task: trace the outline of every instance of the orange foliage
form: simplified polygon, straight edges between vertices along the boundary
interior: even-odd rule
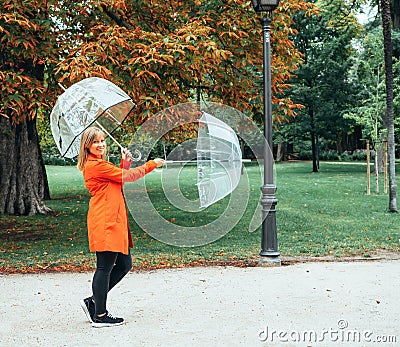
[[[0,116],[11,117],[12,122],[17,122],[23,118],[31,119],[36,116],[38,110],[49,105],[51,96],[44,82],[44,76],[45,66],[57,62],[56,53],[48,35],[50,29],[46,5],[47,1],[24,1],[23,5],[9,0],[3,0],[0,16],[0,83],[1,87],[0,110]]]
[[[13,114],[16,120],[22,117],[34,117],[38,109],[44,112],[49,112],[60,90],[57,85],[58,81],[68,86],[86,77],[97,76],[106,78],[117,84],[129,94],[137,105],[131,124],[139,125],[149,116],[167,107],[194,99],[196,95],[196,89],[200,88],[205,99],[226,104],[251,115],[262,111],[262,38],[259,20],[248,0],[232,0],[223,2],[210,0],[172,0],[165,2],[134,0],[115,0],[103,1],[95,0],[70,2],[60,1],[24,1],[22,5],[9,0],[3,0],[3,10],[0,14],[0,45],[6,57],[1,60],[0,78],[1,90],[0,113],[7,116]],[[273,103],[278,105],[275,121],[281,122],[295,116],[295,110],[300,107],[285,97],[285,90],[290,87],[287,82],[301,63],[302,57],[288,38],[296,33],[290,25],[293,13],[303,10],[307,16],[316,13],[312,4],[301,0],[297,1],[282,0],[279,7],[273,14],[271,43],[272,49],[272,79]],[[40,75],[34,74],[39,70],[43,71]]]

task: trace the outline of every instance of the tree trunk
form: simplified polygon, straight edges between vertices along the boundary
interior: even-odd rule
[[[375,188],[376,194],[379,194],[379,174],[380,172],[378,167],[379,165],[378,160],[379,162],[379,158],[378,152],[379,151],[375,150],[375,156],[374,160],[375,166],[375,182],[376,190]]]
[[[374,143],[375,154],[375,158],[376,158],[374,166],[374,170],[378,172],[379,174],[384,172],[384,151],[383,144],[381,143]]]
[[[43,199],[50,199],[47,177],[39,145],[38,136],[36,126],[36,120],[24,120],[17,124],[12,124],[10,119],[0,116],[0,214],[23,215],[33,215],[39,213],[46,213],[52,211],[43,204]]]
[[[395,168],[395,148],[394,125],[393,89],[392,53],[391,30],[391,21],[390,0],[381,0],[382,21],[383,25],[384,48],[386,83],[386,118],[388,126],[388,146],[389,168],[389,210],[392,212],[397,212],[396,191]]]
[[[338,154],[342,154],[344,150],[343,151],[342,141],[341,134],[340,136],[339,134],[338,139],[336,142],[336,150]]]
[[[400,1],[398,0],[394,0],[393,3],[393,10],[392,15],[393,29],[395,30],[399,30],[400,28]],[[393,49],[393,57],[396,57],[394,58],[399,59],[400,57],[400,48],[398,47],[395,49]]]
[[[312,154],[313,168],[313,172],[318,172],[317,154],[315,130],[314,119],[314,113],[312,108],[309,108],[310,123],[311,133]]]
[[[279,141],[278,143],[277,150],[276,161],[279,162],[283,161],[285,160],[286,152],[286,142]]]
[[[396,0],[393,3],[393,29],[395,29],[395,30],[400,28],[400,1]]]

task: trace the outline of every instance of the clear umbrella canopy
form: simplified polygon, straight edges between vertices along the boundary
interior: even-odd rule
[[[199,121],[199,127],[197,143],[197,159],[198,177],[197,184],[200,201],[200,207],[205,208],[228,195],[235,189],[239,182],[241,174],[242,164],[242,155],[238,139],[232,128],[222,121],[205,112],[204,111]]]
[[[95,77],[90,77],[76,83],[67,89],[59,97],[50,115],[50,123],[53,136],[57,146],[62,156],[68,158],[72,158],[78,156],[80,141],[80,136],[84,130],[90,126],[97,126],[101,129],[114,140],[110,134],[124,121],[135,105],[129,96],[121,89],[111,82],[101,78]]]

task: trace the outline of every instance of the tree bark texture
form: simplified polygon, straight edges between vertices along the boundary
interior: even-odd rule
[[[318,172],[317,154],[316,137],[315,133],[314,114],[314,110],[311,108],[309,108],[310,124],[311,139],[312,151],[313,173],[314,172]]]
[[[12,124],[11,120],[4,117],[0,117],[0,214],[23,215],[33,215],[39,213],[46,213],[51,211],[43,203],[43,199],[50,199],[47,177],[39,145],[38,136],[36,126],[36,120],[24,120],[17,124]]]
[[[285,161],[286,159],[286,142],[280,141],[279,142],[277,148],[276,161],[278,162]]]
[[[393,3],[392,19],[393,27],[394,30],[400,30],[400,0],[394,0]],[[393,48],[393,57],[396,57],[394,58],[399,59],[400,57],[400,49],[399,47],[395,48],[397,49]]]
[[[386,84],[386,117],[388,128],[388,147],[389,169],[389,210],[392,212],[397,212],[396,191],[395,168],[395,148],[394,125],[393,87],[392,50],[391,25],[391,17],[390,0],[381,0],[381,9],[383,29],[384,45],[385,70]]]
[[[395,30],[400,28],[400,1],[398,0],[394,0],[393,3],[393,29],[395,29]]]

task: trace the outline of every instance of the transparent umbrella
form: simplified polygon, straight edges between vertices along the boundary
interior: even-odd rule
[[[132,110],[135,105],[129,96],[121,89],[110,81],[96,77],[90,77],[77,82],[67,89],[64,89],[64,93],[60,95],[50,115],[50,123],[53,136],[57,146],[62,156],[68,158],[74,158],[79,154],[80,136],[85,129],[92,125],[101,128],[111,139],[117,143],[120,148],[123,148],[110,134],[122,123]]]
[[[203,112],[199,122],[199,129],[197,141],[197,167],[198,171],[197,184],[200,201],[200,207],[205,208],[228,195],[236,188],[240,180],[242,165],[242,154],[238,139],[233,129],[224,122],[205,112]]]

